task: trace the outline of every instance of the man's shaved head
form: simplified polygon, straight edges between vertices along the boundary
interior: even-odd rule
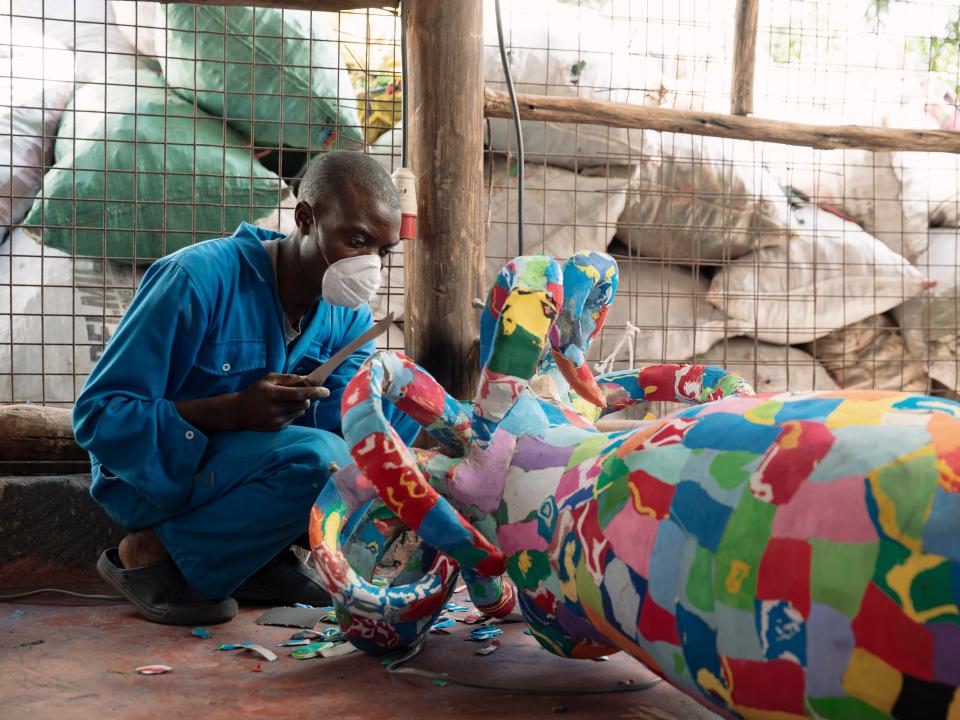
[[[344,151],[332,151],[317,157],[311,161],[299,185],[297,196],[298,200],[307,202],[315,211],[322,207],[331,193],[339,190],[349,185],[373,201],[380,202],[395,210],[400,210],[400,196],[390,176],[380,164],[371,157],[360,152]]]

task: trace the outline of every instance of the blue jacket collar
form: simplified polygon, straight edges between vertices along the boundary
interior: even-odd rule
[[[268,256],[262,245],[262,241],[284,238],[284,234],[255,226],[248,223],[242,222],[231,237],[239,241],[240,254],[255,272],[259,280],[266,283],[273,283],[273,270]]]

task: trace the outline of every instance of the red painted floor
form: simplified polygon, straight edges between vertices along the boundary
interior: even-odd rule
[[[46,595],[40,604],[0,603],[0,719],[61,720],[107,718],[316,718],[336,720],[351,718],[528,718],[557,716],[649,720],[712,720],[717,717],[665,683],[641,692],[597,695],[537,696],[432,684],[430,680],[388,675],[378,658],[356,653],[339,658],[296,660],[274,646],[290,637],[294,629],[254,625],[262,609],[244,609],[231,623],[210,627],[213,637],[205,641],[191,636],[189,628],[162,626],[144,622],[126,604],[79,601],[85,605],[66,605]],[[517,625],[504,626],[501,649],[484,658],[473,653],[487,643],[466,642],[470,627],[457,622],[450,635],[432,635],[424,650],[409,666],[448,673],[482,682],[553,688],[609,686],[629,680],[640,682],[653,676],[637,662],[619,653],[606,662],[568,660],[548,655]],[[259,659],[245,652],[217,652],[217,644],[250,640],[269,647],[280,655],[274,663],[261,662],[262,672],[253,672]],[[174,670],[165,675],[141,676],[133,670],[140,665],[169,664]],[[466,605],[463,593],[453,598]]]

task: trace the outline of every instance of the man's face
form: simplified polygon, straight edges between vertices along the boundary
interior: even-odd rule
[[[305,238],[301,246],[301,257],[305,272],[318,290],[322,287],[322,277],[328,265],[349,257],[364,255],[377,255],[384,259],[400,242],[399,233],[401,221],[400,212],[385,203],[372,199],[348,183],[337,193],[332,193],[322,207],[311,209],[308,203],[300,202],[295,210],[298,225]],[[317,243],[317,237],[309,225],[316,222],[322,253]]]

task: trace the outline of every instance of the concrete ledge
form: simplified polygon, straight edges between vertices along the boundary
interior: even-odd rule
[[[96,560],[104,548],[116,545],[124,534],[124,530],[117,526],[89,496],[90,475],[0,475],[0,588],[18,588],[38,586],[87,584],[98,579],[95,569]]]

